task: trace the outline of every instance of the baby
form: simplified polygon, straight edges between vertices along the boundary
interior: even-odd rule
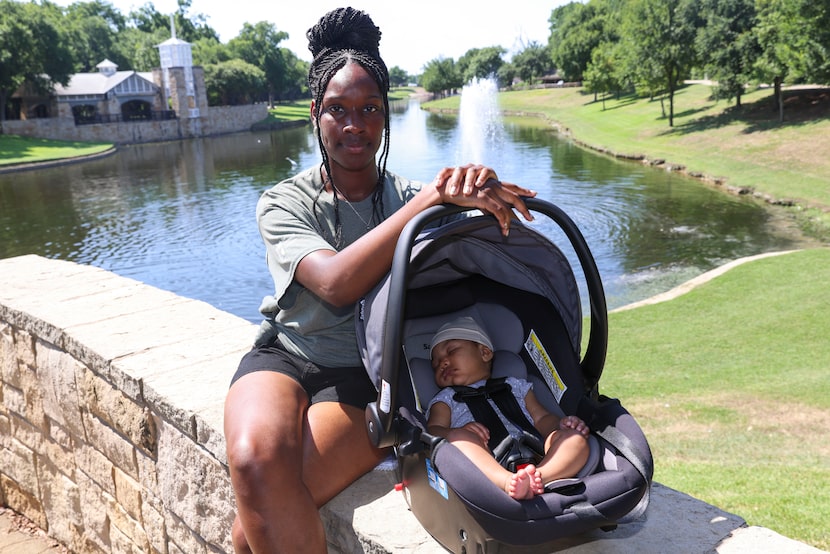
[[[490,481],[516,499],[528,499],[544,492],[544,484],[557,479],[573,477],[586,462],[589,454],[587,438],[589,430],[585,423],[576,416],[559,417],[547,410],[537,399],[529,381],[508,377],[507,381],[524,414],[544,439],[544,455],[538,465],[529,464],[512,473],[499,464],[487,446],[491,431],[475,420],[465,402],[453,400],[455,386],[460,385],[476,387],[484,385],[491,376],[494,353],[491,340],[472,317],[462,317],[448,323],[440,328],[431,341],[431,361],[436,382],[442,389],[431,401],[427,412],[428,430],[431,434],[445,438],[457,447],[480,468]],[[511,434],[520,433],[518,427],[499,414]]]

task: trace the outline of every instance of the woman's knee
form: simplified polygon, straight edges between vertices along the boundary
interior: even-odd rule
[[[251,386],[243,389],[241,380],[232,387],[225,404],[225,434],[228,463],[233,475],[240,477],[262,478],[262,472],[298,471],[296,461],[302,459],[302,420],[305,407],[301,398],[291,403],[284,395],[282,401],[263,401],[250,391]],[[265,411],[261,406],[270,406]]]
[[[234,520],[231,532],[231,536],[235,554],[240,554],[253,553],[249,545],[240,520],[238,516]]]

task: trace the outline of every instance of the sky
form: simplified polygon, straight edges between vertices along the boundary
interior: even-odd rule
[[[489,0],[422,0],[415,2],[399,2],[395,0],[355,0],[351,2],[324,0],[298,0],[271,2],[260,0],[192,0],[189,15],[205,14],[209,26],[215,29],[224,43],[238,35],[244,23],[271,22],[280,31],[288,33],[290,38],[280,43],[304,60],[310,61],[305,33],[326,11],[347,5],[367,12],[382,31],[380,53],[389,68],[398,66],[410,74],[420,74],[427,62],[440,57],[457,59],[470,49],[499,45],[509,51],[505,59],[531,42],[546,44],[549,36],[549,18],[554,8],[571,0],[511,0],[496,2]],[[177,0],[109,0],[124,16],[148,2],[160,13],[167,14],[177,11]],[[68,5],[76,0],[58,0],[59,5]]]

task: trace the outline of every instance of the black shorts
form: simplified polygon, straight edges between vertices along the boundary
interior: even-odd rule
[[[338,402],[364,409],[369,402],[377,399],[377,392],[364,367],[330,367],[320,366],[286,351],[280,343],[276,342],[268,345],[255,347],[244,355],[232,380],[231,385],[244,375],[259,371],[271,371],[284,374],[296,380],[307,393],[311,404],[322,402]]]

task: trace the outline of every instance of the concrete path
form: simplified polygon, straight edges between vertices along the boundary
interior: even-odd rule
[[[0,554],[64,554],[69,552],[55,541],[46,536],[44,532],[36,527],[30,522],[10,510],[0,507]]]

